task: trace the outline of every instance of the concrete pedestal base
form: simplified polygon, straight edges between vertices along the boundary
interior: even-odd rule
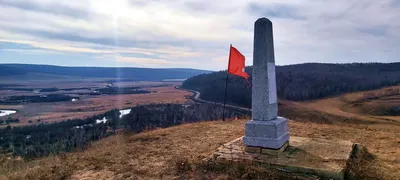
[[[273,155],[279,155],[281,153],[288,147],[289,143],[290,142],[286,142],[280,149],[268,149],[259,147],[245,146],[245,151],[249,153],[259,153]]]
[[[245,125],[245,135],[243,138],[243,142],[246,146],[255,147],[259,147],[267,149],[281,149],[285,143],[289,142],[289,134],[287,126],[287,122],[286,118],[281,117],[277,117],[276,119],[268,121],[258,121],[252,120],[248,121]]]
[[[304,176],[309,175],[316,175],[323,178],[332,179],[344,179],[344,175],[347,163],[353,150],[353,143],[349,141],[332,141],[324,139],[319,139],[299,137],[292,136],[289,141],[289,145],[283,152],[278,155],[269,155],[258,152],[254,153],[249,153],[245,151],[245,145],[243,144],[242,137],[221,146],[208,160],[219,162],[235,162],[239,163],[246,162],[250,162],[265,165],[266,168],[272,168],[280,171],[304,174]]]

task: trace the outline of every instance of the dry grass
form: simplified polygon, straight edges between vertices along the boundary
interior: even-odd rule
[[[346,123],[367,124],[387,124],[388,128],[393,125],[400,125],[400,117],[391,116],[393,117],[374,116],[367,112],[374,109],[391,106],[398,105],[400,104],[400,100],[397,94],[389,97],[384,97],[383,94],[387,94],[390,90],[396,89],[400,89],[400,86],[394,86],[375,90],[360,92],[350,93],[335,97],[307,102],[298,103],[305,107],[345,119]],[[372,93],[377,95],[376,100],[362,100],[365,96]],[[378,97],[380,93],[382,97]]]
[[[247,178],[251,179],[259,177],[264,174],[274,173],[251,166],[228,166],[224,165],[214,166],[205,166],[201,160],[212,153],[216,148],[225,143],[243,135],[245,119],[238,121],[227,121],[205,122],[189,124],[146,132],[139,134],[122,134],[112,136],[95,143],[85,151],[67,154],[60,156],[49,157],[25,163],[17,163],[12,167],[3,165],[1,172],[3,179],[58,179],[67,177],[71,179],[198,179],[238,179]],[[371,177],[377,179],[395,179],[400,176],[400,143],[399,138],[400,132],[388,131],[379,131],[361,126],[341,126],[289,121],[290,135],[297,136],[331,139],[335,140],[344,139],[359,143],[369,149],[371,153],[376,154],[376,159],[372,161],[368,158],[360,163],[354,163],[352,177]],[[279,178],[282,174],[278,173],[270,178]],[[374,167],[379,167],[379,171],[375,168]],[[365,171],[360,171],[361,167]]]
[[[46,174],[50,174],[45,170],[54,165],[50,164],[41,166],[41,169],[30,168],[32,166],[39,166],[41,161],[55,162],[54,159],[62,161],[61,166],[69,167],[71,163],[75,167],[69,172],[73,172],[72,179],[81,179],[93,174],[87,171],[95,172],[99,176],[106,176],[106,174],[123,179],[131,177],[140,177],[148,179],[158,179],[162,177],[169,179],[179,177],[174,170],[174,165],[177,158],[189,159],[192,161],[197,161],[206,156],[211,152],[222,144],[234,138],[244,130],[236,128],[241,125],[244,121],[237,121],[235,122],[221,122],[190,124],[147,132],[136,135],[116,135],[94,143],[92,147],[85,151],[76,153],[70,153],[62,158],[58,156],[46,158],[24,164],[19,164],[22,169],[16,170],[25,173],[6,173],[9,178],[17,178],[27,179],[31,174],[41,171]]]

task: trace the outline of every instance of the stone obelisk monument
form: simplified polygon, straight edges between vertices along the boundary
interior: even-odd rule
[[[211,155],[210,160],[226,162],[238,162],[249,161],[268,165],[264,167],[274,169],[279,168],[283,171],[292,172],[306,175],[308,180],[308,174],[312,174],[329,179],[343,179],[346,171],[347,163],[355,147],[353,143],[349,141],[340,140],[331,141],[331,140],[292,136],[290,139],[290,150],[285,151],[289,143],[289,134],[287,126],[287,119],[277,116],[278,108],[273,40],[273,30],[271,21],[266,18],[260,18],[255,22],[254,39],[253,66],[253,72],[252,77],[253,81],[252,96],[252,119],[245,124],[245,135],[227,143],[218,148],[216,152]]]
[[[273,150],[278,150],[283,151],[288,144],[289,139],[289,135],[286,118],[276,116],[278,112],[277,90],[276,86],[275,65],[273,38],[273,31],[272,22],[266,18],[260,18],[255,22],[254,35],[253,66],[252,80],[253,84],[252,93],[252,119],[247,122],[245,126],[245,136],[243,137],[243,141],[247,149],[255,149],[259,148],[262,153],[265,148],[266,151]]]

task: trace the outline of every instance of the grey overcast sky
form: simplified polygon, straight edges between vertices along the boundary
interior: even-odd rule
[[[159,68],[163,67],[192,68],[219,70],[227,68],[229,44],[234,44],[246,57],[246,65],[252,65],[252,48],[254,22],[260,17],[267,17],[273,22],[276,63],[280,65],[310,62],[338,63],[359,62],[400,62],[400,0],[266,0],[262,1],[242,0],[45,0],[0,0],[0,63],[15,63],[46,64],[74,66],[149,67]]]

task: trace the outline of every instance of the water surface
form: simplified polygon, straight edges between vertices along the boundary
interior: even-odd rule
[[[15,113],[18,111],[12,110],[0,110],[0,117],[5,116],[7,116]]]

